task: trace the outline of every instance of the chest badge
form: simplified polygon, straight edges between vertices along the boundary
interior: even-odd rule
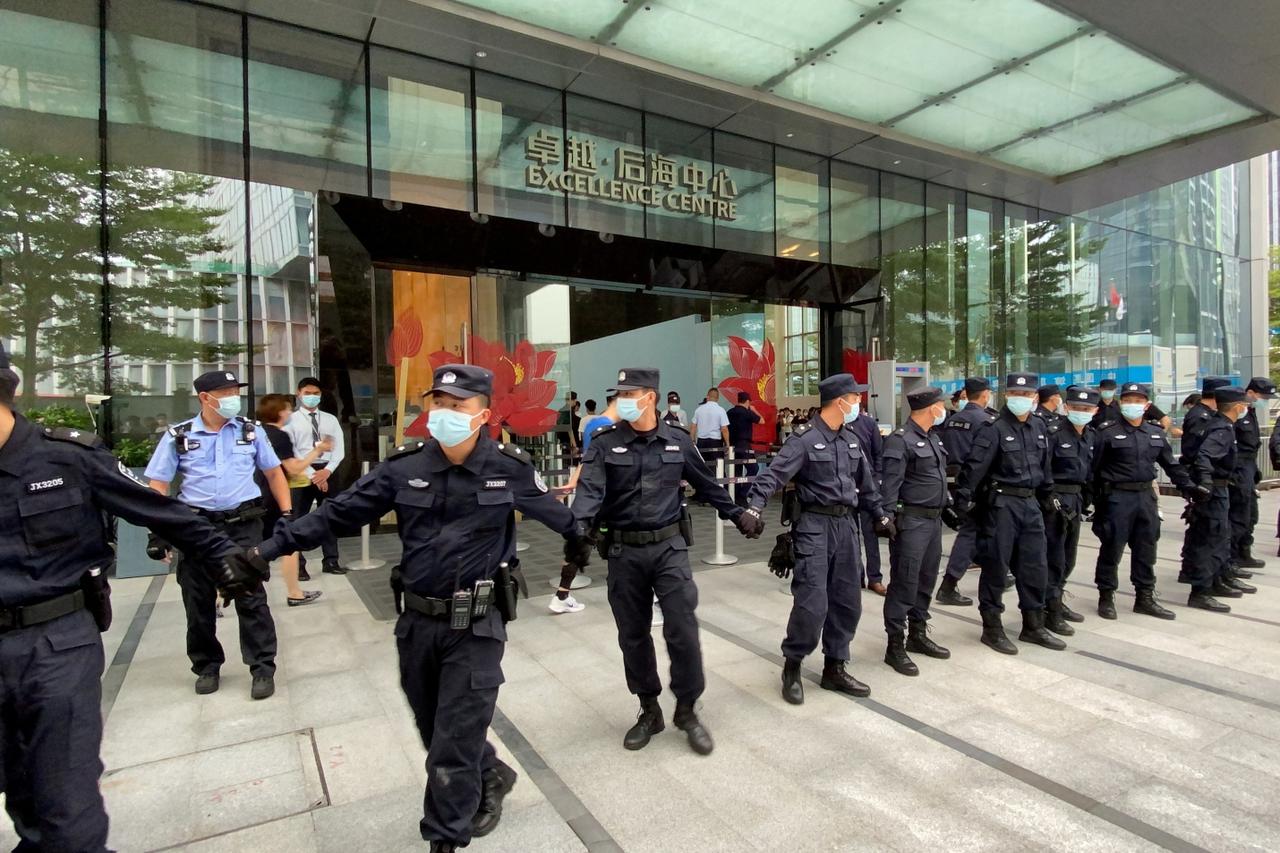
[[[1004,440],[1007,442],[1011,442],[1015,440],[1013,436],[1005,436]]]
[[[507,480],[503,479],[501,480],[486,480],[484,484],[484,489],[503,489],[507,487]]]
[[[1068,443],[1063,443],[1062,442],[1061,447],[1065,449],[1069,448],[1072,446]]]
[[[919,440],[916,444],[917,447],[923,447],[925,446],[925,442]]]
[[[612,448],[612,452],[616,453],[621,454],[628,452],[628,448],[621,446],[616,446]]]
[[[59,477],[27,484],[26,488],[28,493],[35,493],[61,487],[65,485],[64,478]]]
[[[1118,434],[1113,437],[1117,440],[1123,440],[1127,438],[1127,436],[1122,434]]]
[[[821,443],[819,443],[814,445],[814,449],[819,450],[826,449],[826,445]]]
[[[668,445],[663,449],[668,452],[679,452],[681,448],[677,445]]]
[[[417,489],[423,489],[429,487],[429,482],[418,478],[410,479],[407,484],[411,487]]]
[[[851,449],[859,447],[857,446],[859,445],[855,442],[851,442],[850,441],[849,446]]]

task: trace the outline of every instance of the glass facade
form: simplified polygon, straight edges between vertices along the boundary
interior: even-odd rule
[[[401,361],[439,353],[511,364],[530,429],[559,409],[563,387],[605,387],[595,368],[645,346],[698,340],[678,389],[691,410],[706,387],[739,380],[777,406],[809,405],[818,375],[845,368],[862,375],[873,358],[926,364],[933,382],[951,390],[966,375],[1029,369],[1061,381],[1095,382],[1106,375],[1152,382],[1166,409],[1204,374],[1235,371],[1248,353],[1242,259],[1247,257],[1249,165],[1232,166],[1070,217],[397,51],[201,6],[165,0],[12,0],[0,16],[0,333],[23,376],[23,406],[75,401],[87,392],[112,394],[115,433],[144,436],[191,409],[190,379],[207,368],[237,369],[261,392],[290,392],[300,377],[318,372],[351,423],[386,423],[397,393]],[[346,219],[346,200],[364,196],[388,216],[412,204],[527,224],[529,242],[567,228],[589,233],[601,258],[629,238],[754,256],[760,269],[809,263],[824,281],[831,270],[853,271],[850,281],[767,294],[717,291],[700,278],[708,269],[652,269],[642,286],[601,275],[549,275],[538,269],[459,269],[441,260],[435,235],[411,234],[393,251],[373,252]]]

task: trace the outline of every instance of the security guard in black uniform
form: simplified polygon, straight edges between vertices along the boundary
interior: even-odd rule
[[[748,498],[750,511],[759,514],[771,496],[794,480],[801,513],[791,526],[796,562],[791,585],[793,604],[782,649],[785,660],[782,678],[782,696],[791,704],[802,704],[801,662],[822,642],[824,658],[821,688],[867,697],[871,690],[846,671],[851,643],[861,615],[860,581],[862,576],[859,510],[863,507],[875,507],[875,532],[893,537],[896,529],[883,511],[870,460],[864,453],[858,438],[847,426],[857,418],[856,402],[867,389],[846,372],[823,379],[819,384],[821,411],[810,423],[794,431],[753,486]]]
[[[1224,386],[1215,390],[1216,413],[1200,431],[1200,438],[1188,460],[1189,473],[1194,489],[1189,529],[1184,539],[1181,577],[1186,577],[1192,585],[1188,606],[1219,612],[1229,612],[1229,606],[1217,601],[1214,596],[1238,598],[1244,594],[1257,592],[1256,588],[1233,576],[1231,569],[1230,502],[1229,491],[1231,478],[1236,468],[1234,424],[1248,408],[1244,388]]]
[[[979,608],[983,622],[982,642],[1004,654],[1017,654],[1017,647],[1006,637],[1001,620],[1004,577],[1011,571],[1015,580],[1024,625],[1018,639],[1056,650],[1065,649],[1065,644],[1045,628],[1047,565],[1043,507],[1057,509],[1058,501],[1054,494],[1048,442],[1043,421],[1031,414],[1036,402],[1038,377],[1030,373],[1011,373],[1005,380],[1005,408],[998,418],[978,428],[970,454],[960,473],[957,495],[962,514],[979,518],[978,562],[982,569],[979,582]]]
[[[1065,395],[1066,414],[1058,417],[1048,430],[1053,478],[1053,494],[1058,498],[1058,507],[1045,513],[1048,578],[1046,594],[1046,628],[1056,634],[1068,636],[1075,634],[1070,622],[1082,622],[1084,618],[1066,606],[1063,600],[1066,580],[1075,565],[1082,518],[1091,504],[1090,485],[1094,435],[1090,425],[1100,399],[1099,392],[1073,385]]]
[[[994,420],[995,416],[988,407],[992,397],[988,381],[979,377],[965,378],[964,386],[967,402],[963,408],[948,419],[939,431],[948,457],[948,475],[954,505],[956,483],[962,465],[968,457],[979,426]],[[952,546],[944,578],[936,595],[936,601],[942,605],[968,606],[973,603],[972,599],[960,593],[957,588],[958,583],[974,562],[977,530],[977,519],[965,517],[959,521],[957,534]]]
[[[1034,412],[1045,422],[1046,428],[1051,428],[1059,425],[1064,418],[1060,411],[1062,404],[1062,390],[1057,384],[1046,384],[1038,387],[1037,394],[1040,403]]]
[[[1099,405],[1091,424],[1096,429],[1104,424],[1117,423],[1123,420],[1120,415],[1119,402],[1115,399],[1118,386],[1117,380],[1108,378],[1100,381],[1098,386],[1100,399]]]
[[[584,567],[590,547],[580,539],[572,513],[548,492],[527,454],[515,446],[496,443],[488,435],[492,373],[478,366],[451,364],[435,369],[428,424],[432,439],[400,447],[377,468],[303,518],[281,523],[259,550],[265,560],[318,546],[331,527],[358,528],[394,509],[404,552],[392,582],[405,607],[395,626],[402,686],[427,753],[427,784],[420,830],[433,851],[452,851],[495,829],[501,815],[502,799],[515,783],[517,773],[499,760],[486,738],[503,675],[501,665],[507,635],[504,622],[515,615],[511,571],[515,553],[514,513],[517,509],[566,537],[565,560]]]
[[[652,602],[656,595],[664,617],[663,634],[671,661],[671,689],[677,701],[673,723],[684,732],[693,751],[706,755],[715,748],[711,736],[696,714],[695,703],[706,688],[695,612],[698,596],[689,565],[688,548],[692,540],[682,487],[682,478],[694,488],[695,497],[711,504],[750,538],[758,537],[764,526],[759,516],[738,507],[725,489],[716,483],[688,433],[660,421],[656,413],[660,372],[651,368],[626,368],[617,373],[617,410],[623,422],[598,429],[584,457],[572,511],[586,530],[599,530],[601,552],[608,555],[608,596],[617,627],[628,689],[640,699],[639,719],[624,736],[624,748],[638,751],[666,727],[658,698],[662,690],[652,638]]]
[[[1252,555],[1253,532],[1259,518],[1257,485],[1261,482],[1261,474],[1256,460],[1261,446],[1260,413],[1267,410],[1253,407],[1260,401],[1267,401],[1275,396],[1276,386],[1266,377],[1253,377],[1245,387],[1246,399],[1252,407],[1235,422],[1236,446],[1236,466],[1230,489],[1230,515],[1232,542],[1232,561],[1237,577],[1239,571],[1265,567],[1265,563]]]
[[[110,605],[106,574],[114,559],[105,512],[153,529],[201,564],[225,594],[239,595],[262,580],[244,571],[243,561],[223,561],[238,550],[233,542],[179,503],[149,489],[103,447],[94,433],[65,428],[41,428],[12,411],[18,378],[0,346],[0,603],[0,786],[23,851],[106,851],[108,822],[98,784],[103,767],[98,755],[102,737],[101,694],[104,654],[99,632],[110,625]]]
[[[906,395],[912,413],[906,424],[888,437],[884,442],[881,496],[886,513],[894,522],[898,533],[890,544],[890,581],[883,613],[888,640],[884,662],[903,675],[918,676],[919,669],[906,652],[917,652],[932,658],[947,659],[951,653],[928,637],[929,606],[941,559],[941,515],[950,502],[946,473],[948,458],[941,439],[933,429],[946,419],[945,404],[940,389],[929,388]]]

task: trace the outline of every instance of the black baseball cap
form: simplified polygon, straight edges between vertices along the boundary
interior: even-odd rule
[[[480,395],[491,397],[493,373],[485,368],[473,365],[461,364],[445,364],[434,371],[431,393],[439,392],[461,399],[465,399]]]
[[[1039,387],[1038,392],[1039,401],[1044,402],[1056,395],[1061,395],[1061,388],[1056,384],[1047,384]]]
[[[625,368],[618,371],[617,383],[614,390],[618,392],[632,390],[658,389],[659,385],[659,370],[655,368],[637,367],[635,368]]]
[[[1253,377],[1246,386],[1246,391],[1252,391],[1264,398],[1270,398],[1274,396],[1276,392],[1276,386],[1268,377]]]
[[[1230,378],[1223,376],[1207,376],[1202,381],[1202,397],[1209,399],[1214,399],[1219,388],[1227,387],[1231,385]]]
[[[981,377],[970,377],[965,379],[964,384],[964,390],[967,397],[972,398],[988,390],[990,386],[987,380]]]
[[[1239,403],[1246,402],[1245,389],[1238,386],[1222,386],[1215,390],[1215,399],[1220,409],[1225,404]]]
[[[1100,390],[1115,390],[1118,386],[1116,380],[1111,378],[1101,379],[1098,386]]]
[[[239,388],[247,387],[248,383],[240,382],[234,373],[229,371],[209,371],[197,377],[193,383],[194,390],[198,393],[210,392],[234,387]]]

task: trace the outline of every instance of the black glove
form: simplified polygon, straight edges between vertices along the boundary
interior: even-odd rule
[[[738,530],[748,539],[758,539],[766,527],[759,511],[753,507],[742,512],[734,519],[734,523]]]
[[[892,519],[887,516],[882,516],[876,520],[873,526],[874,531],[878,537],[889,539],[891,543],[896,539],[897,533],[897,528]]]
[[[564,546],[564,561],[583,570],[589,563],[593,544],[588,538],[575,536],[574,538],[566,539]]]
[[[777,535],[775,546],[771,552],[768,562],[769,569],[777,576],[784,579],[789,576],[794,568],[795,562],[793,543],[790,532]]]
[[[1050,514],[1062,514],[1063,508],[1060,499],[1052,493],[1047,493],[1039,497],[1039,502],[1042,512]]]
[[[1081,513],[1080,513],[1082,522],[1088,523],[1093,521],[1094,517],[1094,508],[1091,502],[1087,500],[1082,503]]]
[[[230,553],[224,556],[220,566],[215,569],[215,585],[226,604],[234,599],[257,592],[270,575],[268,563],[260,557],[256,548]]]
[[[1189,525],[1193,518],[1195,510],[1195,503],[1188,500],[1180,517],[1184,522],[1184,523]]]
[[[162,561],[166,558],[168,550],[168,545],[157,535],[153,532],[148,532],[148,537],[145,554],[151,559],[157,561]]]
[[[944,525],[953,531],[958,529],[961,523],[961,519],[959,514],[954,507],[948,506],[941,509],[940,518]]]
[[[1197,504],[1205,502],[1211,499],[1213,495],[1213,491],[1211,487],[1201,484],[1194,484],[1184,493],[1192,502]]]

